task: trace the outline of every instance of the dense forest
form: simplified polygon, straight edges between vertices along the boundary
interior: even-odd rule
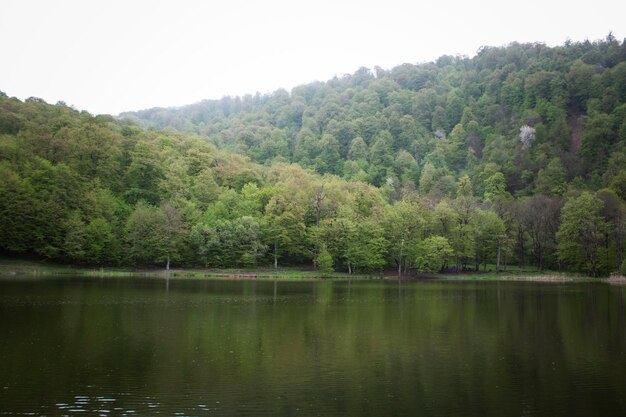
[[[27,255],[87,265],[184,266],[222,267],[280,265],[309,265],[324,271],[379,271],[392,268],[400,273],[519,266],[579,271],[598,276],[626,268],[624,245],[626,232],[626,46],[609,35],[605,40],[550,47],[540,44],[513,44],[502,48],[483,47],[474,58],[443,56],[433,63],[405,64],[389,70],[363,68],[351,75],[261,95],[209,100],[181,108],[148,110],[114,116],[94,116],[59,103],[52,106],[35,97],[22,102],[0,93],[0,249],[8,256]]]

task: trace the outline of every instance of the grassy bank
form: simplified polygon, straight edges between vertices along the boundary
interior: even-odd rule
[[[167,278],[186,278],[199,279],[203,278],[220,279],[272,279],[291,280],[314,279],[363,279],[382,278],[381,274],[349,274],[340,272],[326,273],[294,267],[286,267],[277,269],[271,268],[238,268],[216,269],[199,269],[195,268],[183,269],[173,269],[169,270],[154,268],[99,268],[47,263],[40,261],[29,261],[9,259],[0,259],[0,275],[9,276],[83,276],[106,277],[144,277]]]
[[[373,274],[354,274],[350,275],[344,272],[323,273],[309,269],[294,267],[287,267],[276,269],[269,267],[217,269],[172,269],[168,271],[163,269],[103,268],[87,267],[49,263],[42,261],[27,261],[14,259],[0,258],[0,275],[17,277],[24,276],[59,277],[63,276],[124,277],[144,277],[186,279],[252,279],[275,280],[346,279],[398,279],[397,275],[392,272]],[[456,281],[520,281],[545,282],[600,281],[604,281],[612,283],[621,283],[626,282],[625,277],[594,278],[578,274],[553,271],[544,271],[515,268],[497,272],[494,269],[486,271],[421,275],[410,274],[401,277],[408,280],[433,279]]]
[[[440,279],[448,280],[497,281],[521,281],[544,282],[562,282],[585,281],[599,281],[601,278],[594,278],[579,274],[550,271],[517,271],[497,272],[477,272],[454,274],[441,274],[437,276]]]

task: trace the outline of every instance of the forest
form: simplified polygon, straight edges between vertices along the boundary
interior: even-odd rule
[[[626,44],[609,35],[602,41],[569,42],[559,47],[516,43],[503,47],[483,47],[473,58],[442,56],[434,62],[401,65],[389,70],[360,68],[353,74],[265,94],[209,100],[178,108],[158,108],[112,116],[78,111],[62,102],[52,105],[34,97],[23,101],[0,94],[0,250],[4,256],[38,258],[81,265],[151,267],[234,267],[301,266],[322,271],[423,273],[515,266],[579,272],[595,276],[626,270],[624,243],[626,236]]]

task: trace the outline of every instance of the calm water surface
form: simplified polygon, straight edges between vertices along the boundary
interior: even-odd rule
[[[626,416],[626,288],[597,283],[443,282],[354,281],[278,282],[89,278],[61,279],[0,279],[0,415],[89,415],[344,416]]]

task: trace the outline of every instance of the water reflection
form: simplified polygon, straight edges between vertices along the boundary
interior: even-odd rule
[[[626,346],[624,288],[598,284],[564,284],[378,281],[311,281],[307,282],[179,280],[181,279],[101,279],[0,281],[0,385],[0,413],[60,415],[84,412],[103,415],[200,415],[564,415],[626,415],[624,376]]]

